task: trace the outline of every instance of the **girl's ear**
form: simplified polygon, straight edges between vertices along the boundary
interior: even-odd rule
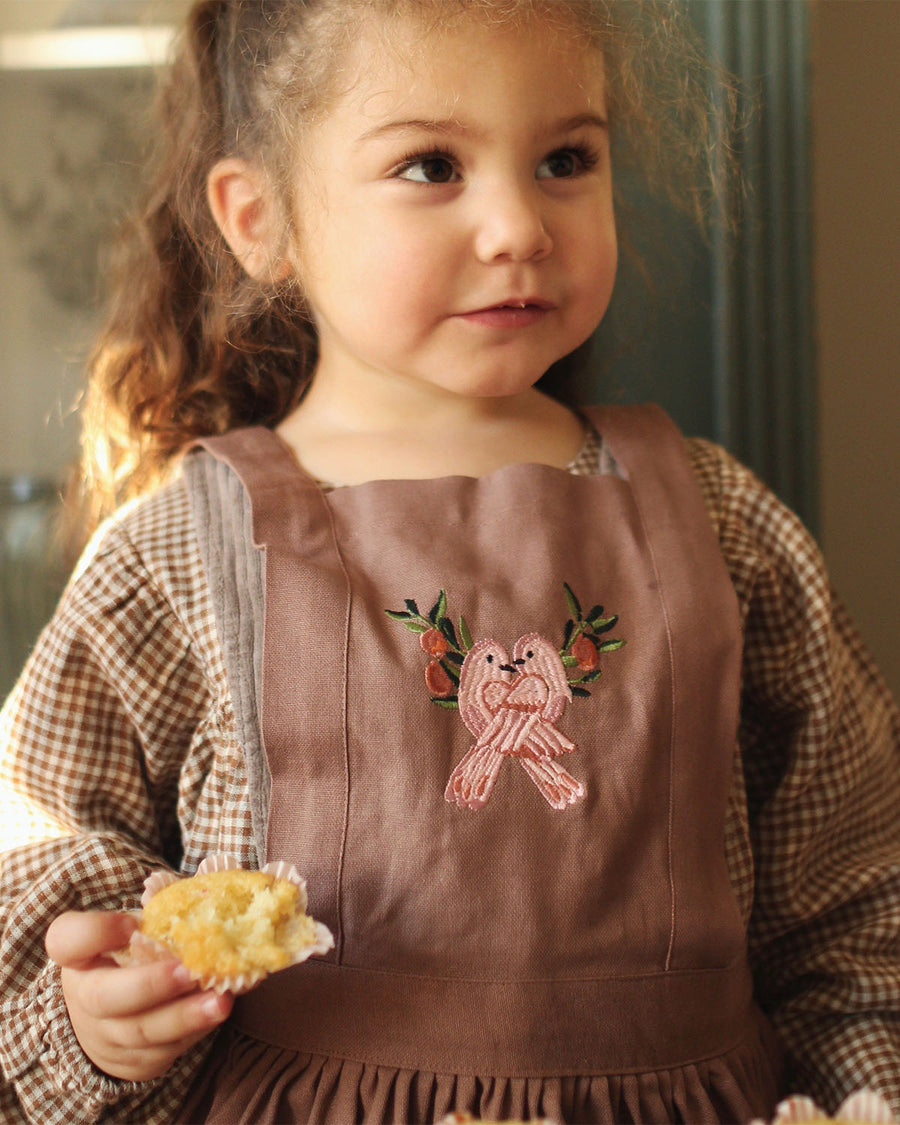
[[[247,161],[231,156],[216,163],[207,177],[207,198],[214,219],[226,241],[244,269],[251,277],[261,280],[281,280],[289,267],[279,247],[281,232],[276,217],[277,211],[268,182],[260,171]]]

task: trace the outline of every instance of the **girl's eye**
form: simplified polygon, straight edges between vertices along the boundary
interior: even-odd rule
[[[536,178],[540,179],[561,178],[569,178],[574,177],[587,171],[596,165],[598,156],[594,151],[586,147],[577,145],[557,150],[547,156],[539,165],[536,172]]]
[[[413,157],[404,161],[396,174],[399,178],[419,183],[442,184],[453,182],[457,179],[457,173],[453,160],[448,156],[441,154],[429,154],[431,155]]]

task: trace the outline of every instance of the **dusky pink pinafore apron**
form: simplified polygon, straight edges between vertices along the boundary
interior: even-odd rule
[[[738,724],[741,634],[737,601],[679,433],[656,408],[605,408],[588,413],[622,474],[584,476],[524,462],[475,479],[375,482],[325,492],[301,470],[278,436],[258,427],[204,442],[211,455],[236,473],[251,499],[254,542],[264,554],[265,620],[260,712],[268,782],[264,857],[292,861],[308,880],[310,909],[336,936],[334,953],[275,975],[239,1001],[193,1099],[190,1120],[229,1122],[433,1121],[456,1109],[487,1119],[547,1117],[560,1122],[742,1121],[770,1114],[778,1097],[776,1053],[767,1026],[753,1004],[744,933],[724,859],[724,822]]]

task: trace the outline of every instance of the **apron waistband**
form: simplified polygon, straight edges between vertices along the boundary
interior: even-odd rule
[[[645,976],[582,979],[503,981],[425,978],[312,961],[279,973],[236,1002],[231,1021],[238,1031],[278,1048],[399,1068],[444,1073],[528,1076],[579,1074],[614,1074],[674,1068],[718,1056],[741,1044],[755,1024],[749,970],[744,960],[722,969],[661,972]]]

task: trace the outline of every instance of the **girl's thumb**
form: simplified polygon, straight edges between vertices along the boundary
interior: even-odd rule
[[[83,967],[96,959],[126,946],[137,925],[137,918],[125,913],[92,911],[88,912],[68,912],[57,917],[51,924],[46,934],[45,945],[48,956],[58,965],[68,968]]]

